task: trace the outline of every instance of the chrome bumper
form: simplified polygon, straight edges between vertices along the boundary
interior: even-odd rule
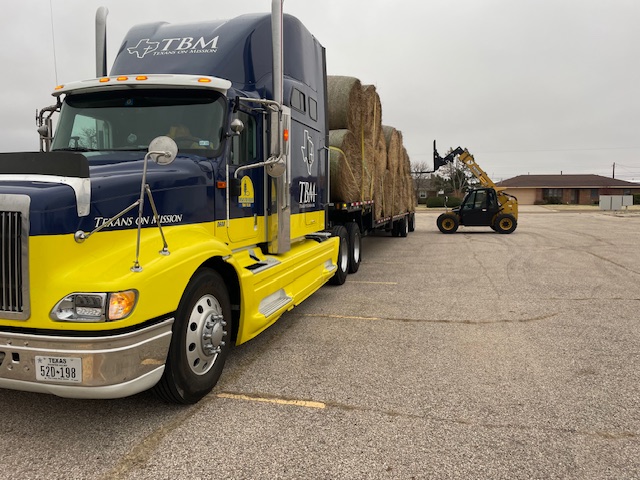
[[[162,376],[171,338],[171,328],[174,321],[172,317],[160,323],[132,332],[110,336],[86,337],[51,336],[0,332],[0,388],[52,394],[62,397],[98,399],[117,398],[128,396],[147,390],[157,383]],[[36,380],[36,356],[81,358],[82,364],[82,380],[76,383]]]

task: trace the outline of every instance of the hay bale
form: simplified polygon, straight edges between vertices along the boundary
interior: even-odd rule
[[[362,111],[362,86],[360,80],[354,77],[340,76],[327,76],[327,89],[329,117],[329,130],[347,129],[355,133],[361,131]]]
[[[357,141],[352,132],[346,129],[331,130],[329,134],[330,170],[330,201],[335,202],[352,202],[359,201],[361,197],[362,171],[360,149]]]
[[[387,164],[386,168],[394,175],[398,173],[402,146],[400,133],[393,127],[383,125],[382,130],[386,141],[387,153]]]
[[[382,127],[382,107],[380,98],[374,85],[364,85],[362,88],[362,127],[365,138],[372,138],[375,143]]]
[[[387,169],[384,174],[383,189],[383,216],[386,217],[393,215],[393,198],[394,178],[391,172]]]

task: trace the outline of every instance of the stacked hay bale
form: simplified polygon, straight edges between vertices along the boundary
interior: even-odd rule
[[[374,201],[375,218],[379,219],[414,210],[415,200],[413,182],[411,178],[409,158],[403,146],[401,133],[392,127],[382,126],[382,107],[380,98],[374,85],[362,85],[359,79],[353,77],[337,76],[329,76],[327,85],[329,112],[331,175],[331,202]]]

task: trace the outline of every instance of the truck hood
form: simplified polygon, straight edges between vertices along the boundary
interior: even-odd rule
[[[68,234],[81,230],[89,232],[102,225],[138,200],[140,196],[145,152],[115,152],[82,154],[74,152],[0,153],[0,210],[4,210],[3,199],[8,195],[26,195],[30,197],[30,235]],[[169,166],[160,166],[149,160],[147,168],[147,183],[150,187],[159,216],[168,224],[201,222],[206,218],[213,219],[213,206],[208,200],[207,188],[213,188],[214,171],[210,159],[191,155],[181,155]],[[138,210],[136,206],[107,228],[111,230],[137,227]],[[152,225],[153,212],[146,196],[143,216],[148,220],[143,225]]]

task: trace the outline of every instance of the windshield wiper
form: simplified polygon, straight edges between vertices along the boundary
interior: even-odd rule
[[[90,152],[101,151],[97,149],[93,149],[82,147],[66,147],[64,148],[58,148],[51,150],[54,151],[66,151],[85,152]]]

